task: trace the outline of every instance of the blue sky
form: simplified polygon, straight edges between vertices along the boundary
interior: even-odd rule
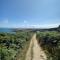
[[[45,28],[51,27],[55,27],[59,25],[60,23],[60,0],[0,0],[0,27],[14,27],[18,28],[19,27],[24,27],[22,28],[26,27],[29,28],[27,27],[31,27],[34,28],[32,27],[36,28],[35,27],[39,28],[43,28],[47,27]]]

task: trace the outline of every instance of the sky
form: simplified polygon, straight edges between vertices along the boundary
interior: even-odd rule
[[[43,28],[56,27],[56,26],[60,25],[60,0],[0,0],[0,27],[16,28]]]

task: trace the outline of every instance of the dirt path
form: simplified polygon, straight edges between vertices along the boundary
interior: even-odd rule
[[[24,60],[47,60],[46,55],[39,45],[38,44],[37,40],[36,39],[36,34],[34,34],[31,40],[29,48],[26,55],[26,59]]]

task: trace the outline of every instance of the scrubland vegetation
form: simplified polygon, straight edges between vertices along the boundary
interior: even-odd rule
[[[25,56],[25,54],[27,50],[30,40],[31,37],[33,33],[29,31],[18,31],[12,34],[13,33],[0,33],[0,60],[18,60],[21,59],[19,60],[23,60]],[[18,55],[18,53],[19,53],[19,54]],[[18,58],[18,59],[17,59],[17,58]]]
[[[36,36],[39,44],[46,53],[47,55],[47,60],[60,60],[60,32],[54,31],[46,31],[44,32],[37,32],[37,36]]]
[[[38,45],[37,43],[38,47],[40,44],[40,48],[44,49],[43,50],[43,52],[44,50],[47,56],[47,60],[60,60],[60,25],[58,28],[44,29],[30,29],[32,30],[28,29],[30,30],[25,29],[27,30],[23,30],[17,31],[17,30],[13,33],[9,33],[5,32],[5,33],[0,32],[0,60],[25,60],[26,56],[26,52],[27,52],[30,42],[30,40],[33,34],[36,34],[36,38],[34,37],[33,41],[36,40],[37,37]],[[41,54],[40,52],[40,54],[39,57]],[[34,41],[33,43],[35,43]],[[40,58],[38,59],[40,60]],[[39,52],[38,53],[39,55]]]

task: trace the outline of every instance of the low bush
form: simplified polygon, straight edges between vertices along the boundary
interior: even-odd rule
[[[24,47],[27,42],[31,40],[30,39],[32,35],[32,33],[28,31],[29,32],[25,31],[27,32],[23,31],[17,31],[17,32],[13,34],[7,33],[0,33],[0,59],[3,60],[15,60],[16,56],[19,51],[19,50],[23,50]]]
[[[37,38],[38,42],[42,48],[46,51],[48,52],[46,52],[48,57],[49,57],[48,60],[52,59],[53,60],[60,60],[60,50],[59,52],[60,48],[60,33],[58,32],[53,31],[49,32],[40,32],[38,33],[37,31]]]

